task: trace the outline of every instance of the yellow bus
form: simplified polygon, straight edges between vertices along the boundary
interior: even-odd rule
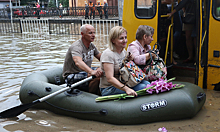
[[[156,42],[161,45],[160,56],[162,56],[168,67],[168,72],[170,76],[182,76],[189,77],[193,78],[193,82],[202,88],[209,89],[220,90],[220,50],[220,39],[219,35],[220,29],[220,0],[209,0],[205,1],[201,0],[195,0],[196,4],[195,9],[196,7],[196,42],[194,55],[195,57],[195,62],[191,63],[182,63],[182,60],[186,59],[188,56],[186,45],[185,33],[186,32],[182,31],[178,42],[173,45],[174,23],[174,17],[167,19],[168,16],[166,12],[162,9],[163,5],[161,0],[124,0],[123,3],[119,3],[119,10],[121,5],[123,8],[122,16],[120,16],[122,21],[122,26],[126,28],[128,32],[128,44],[135,40],[135,34],[137,29],[139,25],[147,25],[151,26],[155,29],[154,36],[153,35],[154,40],[151,44],[151,48]],[[176,45],[176,53],[179,54],[180,58],[176,60],[177,64],[173,66],[173,49]],[[170,6],[168,11],[172,11],[175,7],[175,3],[172,3]],[[169,20],[169,24],[164,25],[163,21]],[[177,1],[177,3],[181,1]]]

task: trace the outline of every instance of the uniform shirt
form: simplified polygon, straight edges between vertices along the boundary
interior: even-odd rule
[[[92,12],[93,11],[95,10],[95,7],[93,3],[89,3],[89,8]]]
[[[99,53],[98,49],[97,49],[93,43],[90,43],[90,45],[88,49],[83,43],[81,39],[73,43],[69,48],[66,54],[63,70],[63,76],[64,78],[70,74],[75,73],[81,72],[82,70],[76,66],[74,61],[73,60],[73,56],[77,56],[81,57],[84,63],[90,67],[92,67],[91,66],[94,56],[98,55]]]
[[[104,11],[109,11],[107,10],[108,4],[108,3],[105,3],[104,6]]]

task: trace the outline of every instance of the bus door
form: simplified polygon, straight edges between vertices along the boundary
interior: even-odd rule
[[[204,41],[204,45],[202,51],[203,52],[202,57],[202,66],[204,66],[203,69],[204,74],[203,75],[203,82],[199,81],[201,82],[198,84],[203,84],[203,88],[211,89],[220,90],[220,36],[219,38],[220,30],[220,0],[211,0],[209,1],[203,1],[207,3],[203,3],[208,7],[203,11],[207,12],[207,17],[206,15],[205,23],[207,27],[205,31],[204,32],[204,37],[205,37]]]
[[[151,47],[157,42],[158,38],[158,21],[159,17],[158,12],[158,8],[160,0],[124,0],[123,8],[123,12],[122,25],[127,31],[128,44],[135,40],[136,32],[137,28],[141,25],[148,25],[154,28],[154,34],[153,36],[154,40],[151,44]]]

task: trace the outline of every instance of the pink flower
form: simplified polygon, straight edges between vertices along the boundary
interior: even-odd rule
[[[167,83],[167,87],[169,90],[172,89],[174,85],[173,86],[172,82],[168,82],[170,83]]]
[[[146,90],[147,93],[152,94],[155,92],[158,94],[158,93],[163,92],[170,91],[171,89],[175,89],[177,87],[181,85],[177,84],[173,84],[172,82],[165,82],[168,80],[164,80],[160,78],[159,80],[153,81],[152,80],[151,84],[149,84],[144,88],[149,88],[149,89]],[[153,88],[151,88],[148,87],[152,87],[153,85]]]
[[[161,92],[165,92],[169,90],[165,87],[162,87],[161,90]]]
[[[146,90],[147,93],[152,94],[154,94],[152,93],[156,90],[152,89],[150,89]]]
[[[168,132],[164,126],[163,128],[159,128],[158,131],[164,132]]]

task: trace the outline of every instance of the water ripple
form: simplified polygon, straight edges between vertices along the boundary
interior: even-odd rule
[[[34,72],[39,71],[45,70],[59,66],[62,67],[67,50],[73,41],[80,39],[81,35],[59,35],[37,34],[9,34],[5,33],[0,35],[0,98],[0,102],[1,104],[0,111],[2,111],[12,107],[20,105],[21,103],[19,99],[19,93],[20,87],[25,77]],[[17,124],[21,121],[31,121],[35,119],[26,116],[27,113],[31,113],[34,114],[33,111],[28,110],[23,114],[19,115],[17,120],[11,119],[0,120],[0,125],[4,127],[8,125]],[[100,37],[99,35],[94,43],[102,52],[107,46],[107,41],[106,37]],[[54,127],[56,123],[50,120],[35,120],[35,124],[46,127]],[[94,66],[99,66],[99,61],[98,63],[96,59],[92,64]],[[16,131],[22,131],[21,129]]]

